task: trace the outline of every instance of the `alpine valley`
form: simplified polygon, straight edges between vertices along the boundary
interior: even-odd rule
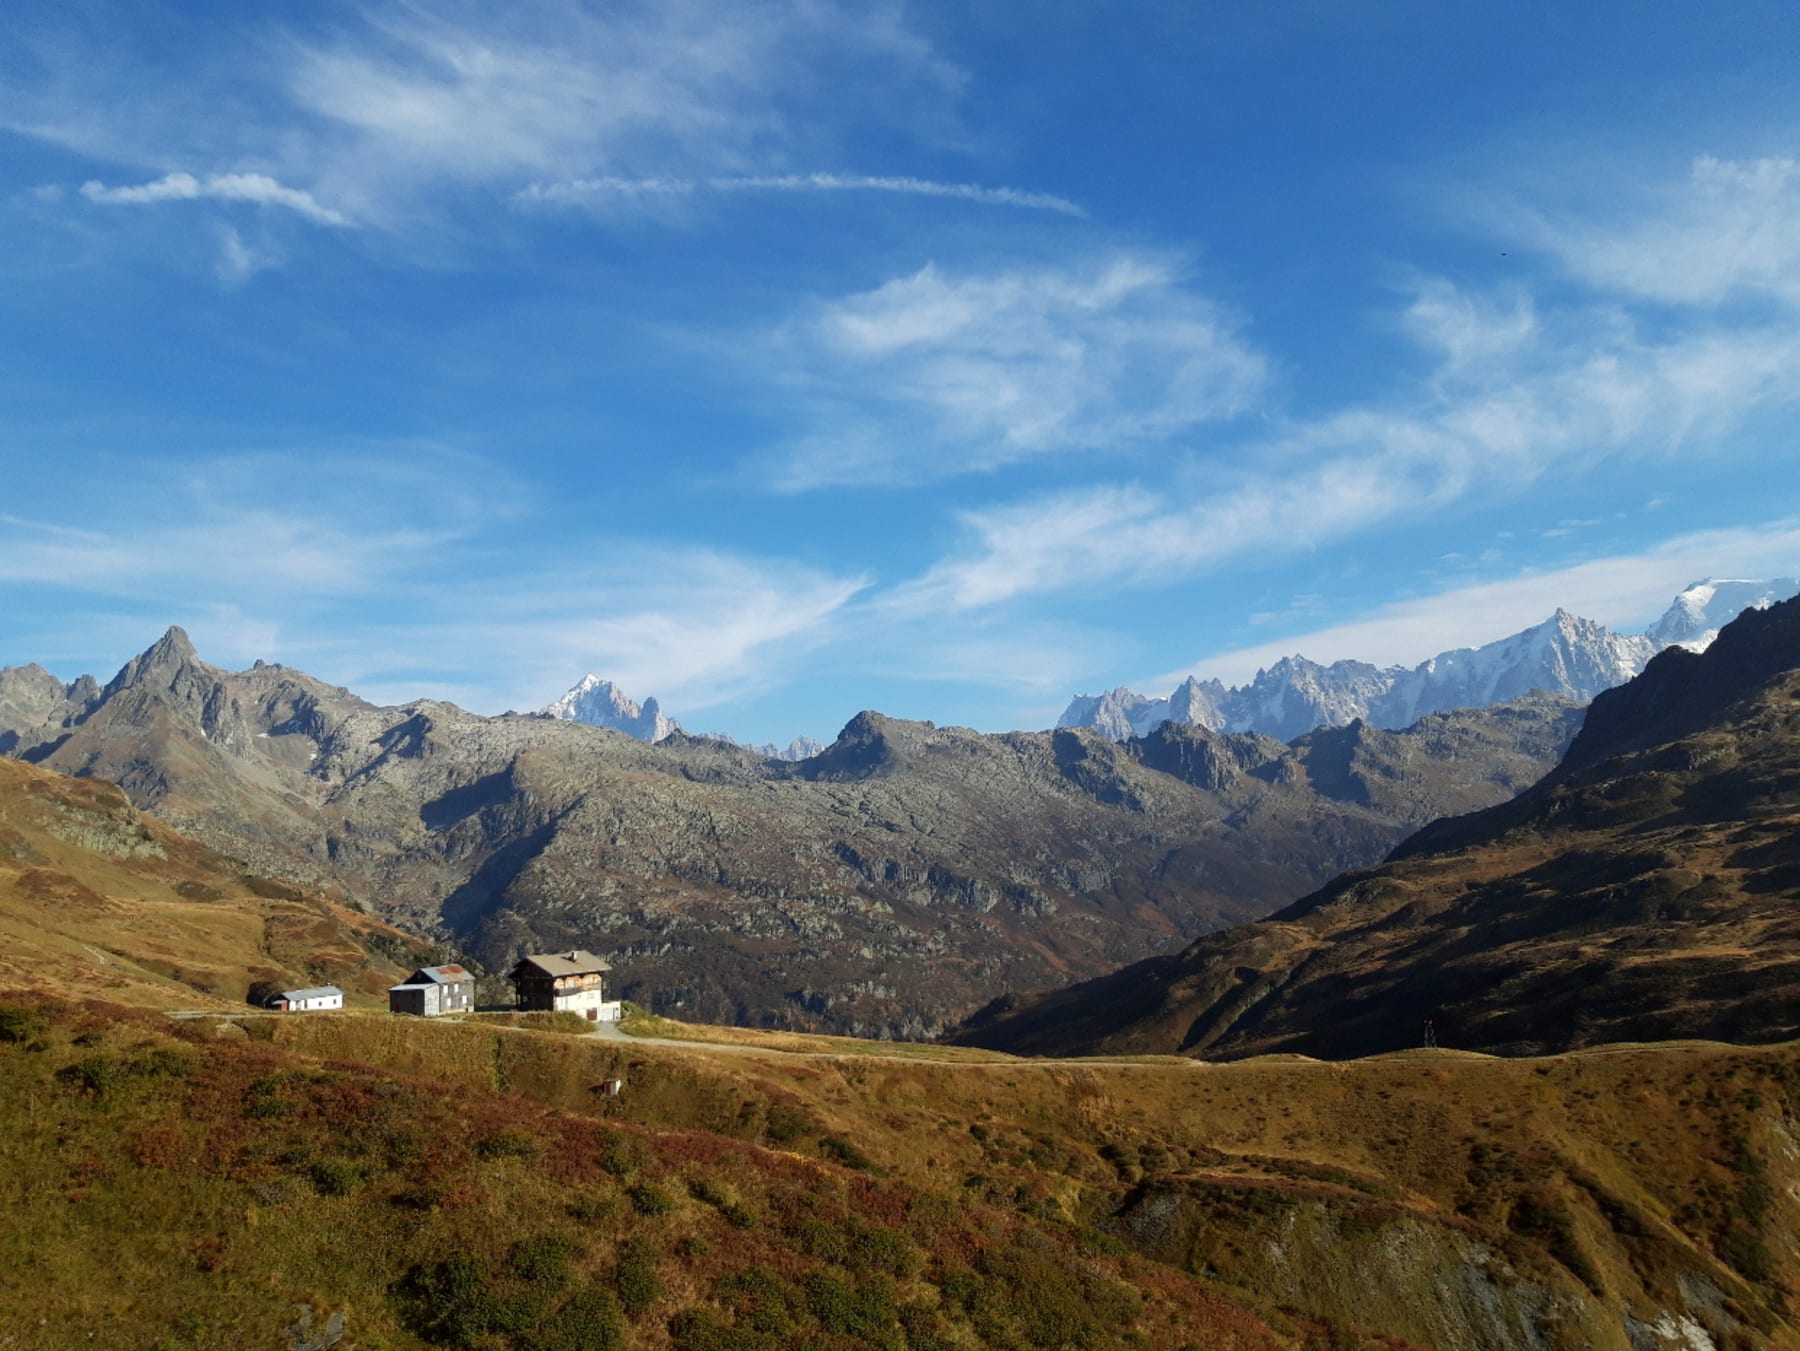
[[[452,945],[494,970],[524,948],[585,946],[611,954],[624,995],[660,1009],[725,1021],[916,1037],[936,1031],[999,993],[1097,975],[1297,898],[1347,868],[1370,865],[1428,820],[1506,800],[1551,767],[1580,722],[1574,705],[1537,695],[1483,710],[1435,715],[1400,733],[1354,724],[1283,742],[1174,724],[1123,746],[1086,729],[989,735],[860,713],[823,752],[795,763],[676,731],[652,743],[553,715],[479,717],[434,701],[383,709],[294,670],[267,664],[232,673],[201,662],[181,630],[172,630],[108,682],[60,682],[36,666],[0,672],[0,747],[47,769],[115,781],[134,804],[260,873],[323,888],[399,927]]]
[[[1263,733],[1217,731],[1210,716],[1168,719],[1116,741],[1116,726],[989,734],[859,713],[827,749],[751,750],[717,736],[689,736],[661,712],[591,675],[541,714],[482,717],[432,700],[382,708],[295,670],[264,663],[234,673],[204,663],[176,628],[104,684],[86,676],[66,684],[35,665],[0,671],[0,751],[48,769],[116,782],[133,803],[257,873],[331,891],[343,903],[500,971],[523,949],[583,946],[611,954],[622,994],[654,1009],[725,1022],[913,1038],[935,1034],[997,997],[1095,978],[1294,902],[1346,871],[1370,867],[1428,822],[1503,804],[1554,766],[1582,721],[1576,697],[1621,680],[1654,645],[1705,648],[1722,620],[1800,585],[1781,581],[1696,584],[1646,637],[1626,639],[1567,615],[1472,653],[1446,653],[1358,704],[1295,691],[1299,674],[1376,669],[1290,663],[1241,694],[1310,724],[1286,742]],[[1413,704],[1440,702],[1456,689],[1477,705],[1428,711],[1398,730],[1375,725],[1401,689]]]

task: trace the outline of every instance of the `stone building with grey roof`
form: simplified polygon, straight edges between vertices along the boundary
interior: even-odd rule
[[[411,974],[406,981],[389,988],[390,1012],[429,1017],[450,1013],[471,1012],[475,1006],[475,980],[473,974],[461,965],[452,963],[420,968]]]

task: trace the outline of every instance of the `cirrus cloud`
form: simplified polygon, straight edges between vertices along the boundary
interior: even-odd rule
[[[757,347],[762,373],[800,398],[809,426],[780,453],[772,474],[774,486],[788,492],[853,484],[927,481],[1077,451],[1111,452],[1162,441],[1205,423],[1229,420],[1248,412],[1267,381],[1267,364],[1228,312],[1192,288],[1180,260],[1159,254],[1115,250],[1098,257],[1044,266],[957,273],[930,264],[871,290],[809,305]]]
[[[1738,160],[1707,155],[1694,158],[1684,178],[1621,186],[1604,209],[1537,204],[1504,199],[1491,208],[1582,283],[1637,299],[1678,305],[1715,306],[1731,299],[1758,295],[1788,304],[1800,302],[1800,160],[1785,156]]]

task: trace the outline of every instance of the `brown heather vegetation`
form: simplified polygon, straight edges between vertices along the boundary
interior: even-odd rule
[[[666,1063],[623,1048],[644,1091],[616,1114],[590,1090],[609,1050],[556,1036],[365,1017],[177,1023],[116,1007],[19,1001],[0,1007],[0,1309],[37,1311],[5,1327],[8,1347],[275,1347],[305,1308],[315,1327],[342,1313],[348,1348],[459,1346],[491,1348],[1175,1345],[1257,1348],[1305,1345],[1308,1321],[1258,1316],[1173,1270],[1136,1280],[1150,1265],[1073,1226],[1010,1203],[934,1190],[865,1159],[858,1168],[824,1160],[816,1113],[800,1093],[771,1084],[771,1097],[680,1057]],[[408,1059],[431,1074],[395,1072],[347,1056]]]
[[[1426,1052],[1337,1065],[1286,1057],[1210,1066],[1190,1061],[978,1063],[846,1053],[835,1039],[811,1053],[681,1047],[353,1013],[315,1018],[244,1015],[177,1022],[110,1007],[19,1000],[0,1011],[0,1308],[42,1311],[11,1345],[196,1348],[277,1345],[305,1304],[318,1325],[344,1311],[347,1347],[609,1347],[1601,1347],[1654,1346],[1658,1319],[1690,1316],[1723,1347],[1800,1346],[1788,1302],[1797,1275],[1800,1047],[1634,1046],[1525,1062]],[[615,1100],[595,1092],[608,1077],[627,1084]]]

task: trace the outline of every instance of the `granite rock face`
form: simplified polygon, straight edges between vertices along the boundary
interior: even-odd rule
[[[524,947],[583,946],[610,955],[622,994],[689,1017],[915,1036],[934,1032],[999,993],[1090,977],[1288,903],[1345,869],[1370,865],[1427,820],[1510,798],[1555,762],[1580,721],[1579,709],[1548,699],[1426,719],[1403,733],[1356,724],[1283,742],[1184,725],[1121,744],[1088,729],[990,735],[860,713],[830,746],[795,762],[676,731],[657,743],[546,715],[477,716],[436,701],[381,708],[296,670],[262,663],[238,673],[206,665],[176,629],[109,681],[62,685],[37,667],[0,671],[0,734],[10,755],[120,783],[134,803],[264,873],[337,888],[372,912],[499,967]]]

